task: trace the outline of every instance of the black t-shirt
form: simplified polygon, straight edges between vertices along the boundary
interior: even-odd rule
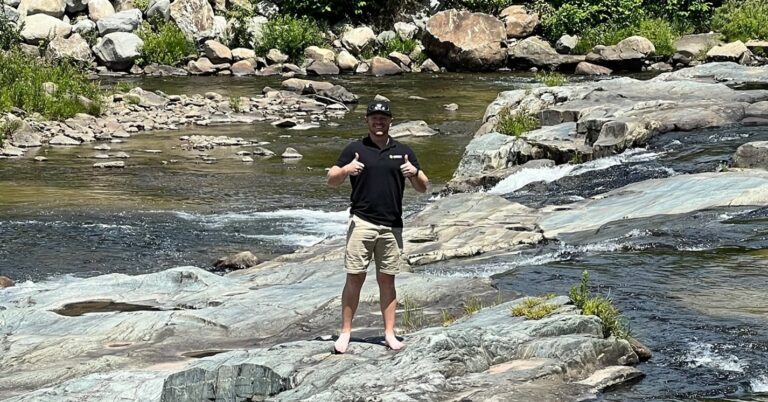
[[[358,176],[350,176],[352,188],[351,199],[351,213],[371,223],[393,227],[402,227],[402,202],[406,179],[400,170],[400,166],[405,163],[405,155],[407,155],[409,162],[420,170],[420,166],[415,154],[411,148],[391,138],[387,146],[381,149],[367,136],[362,139],[350,143],[342,152],[335,165],[341,167],[350,163],[355,157],[356,152],[359,156],[359,161],[366,166]]]

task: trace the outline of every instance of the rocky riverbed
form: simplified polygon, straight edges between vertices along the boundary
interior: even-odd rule
[[[635,183],[585,199],[558,205],[526,206],[500,196],[481,192],[446,195],[407,221],[405,252],[413,272],[404,274],[399,283],[400,297],[414,302],[422,322],[404,335],[408,347],[400,353],[389,352],[375,340],[380,327],[375,283],[369,283],[363,291],[357,335],[370,338],[354,344],[349,355],[332,356],[328,337],[336,331],[340,288],[343,281],[341,240],[328,241],[222,277],[190,266],[147,275],[130,276],[114,274],[89,278],[18,284],[0,291],[0,349],[0,395],[15,400],[101,400],[118,396],[135,400],[265,399],[274,400],[353,400],[377,395],[384,400],[440,400],[465,398],[484,400],[584,400],[610,385],[640,377],[641,373],[629,366],[638,362],[638,356],[626,340],[603,337],[600,320],[579,314],[563,295],[550,301],[558,306],[552,315],[537,321],[512,316],[510,309],[523,301],[523,295],[496,291],[487,278],[439,277],[429,273],[432,263],[449,261],[468,262],[482,257],[536,250],[569,236],[598,237],[602,226],[662,216],[678,216],[721,207],[765,207],[768,203],[768,174],[762,169],[764,144],[756,142],[740,153],[738,165],[718,172],[679,175]],[[570,116],[574,132],[598,109],[603,129],[591,125],[578,144],[578,151],[597,159],[604,148],[617,152],[668,131],[726,124],[743,124],[749,110],[767,99],[765,90],[736,91],[721,84],[658,80],[646,82],[622,79],[607,82],[523,91],[509,104],[546,116]],[[526,142],[514,151],[470,144],[456,176],[481,184],[481,175],[511,168],[521,153],[540,166],[567,163],[553,154],[572,152],[573,140],[543,147],[544,141],[529,133],[514,141]],[[615,120],[627,127],[643,127],[644,135],[624,136],[610,146],[598,144],[605,127]],[[474,295],[490,308],[464,316],[468,295]],[[674,119],[704,110],[711,111],[686,126]],[[499,136],[485,127],[475,141]],[[443,319],[443,310],[460,317],[453,324]],[[499,101],[490,105],[485,119],[491,121]],[[505,161],[501,166],[484,166],[495,159]],[[664,93],[671,94],[660,101],[647,100]],[[525,146],[545,151],[523,153]]]

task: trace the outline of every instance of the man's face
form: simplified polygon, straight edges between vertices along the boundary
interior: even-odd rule
[[[377,113],[366,117],[366,121],[368,126],[369,132],[377,136],[382,136],[387,134],[389,130],[392,118],[386,115]]]

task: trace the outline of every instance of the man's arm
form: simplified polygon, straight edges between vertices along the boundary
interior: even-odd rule
[[[428,178],[423,171],[419,170],[417,175],[409,177],[409,179],[414,189],[418,192],[423,193],[427,191],[428,185]]]
[[[359,161],[359,154],[355,153],[354,159],[348,164],[341,167],[335,165],[328,170],[327,179],[327,185],[331,187],[337,187],[342,184],[349,175],[357,175],[361,172],[365,165]]]

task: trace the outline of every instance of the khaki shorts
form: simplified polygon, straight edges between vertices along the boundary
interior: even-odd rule
[[[347,273],[354,274],[366,273],[369,264],[373,257],[378,272],[391,275],[395,275],[400,272],[401,264],[401,252],[403,244],[402,237],[402,228],[394,228],[382,225],[373,224],[353,215],[350,220],[347,236],[345,259],[345,269]]]

